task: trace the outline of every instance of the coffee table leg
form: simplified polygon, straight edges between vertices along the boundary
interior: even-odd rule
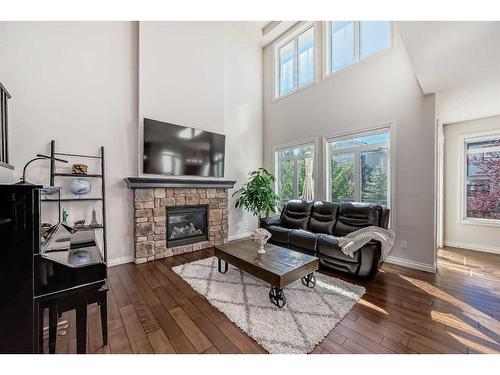
[[[273,286],[272,285],[269,293],[269,297],[271,302],[272,303],[278,307],[281,308],[286,304],[286,298],[283,290],[284,289]]]
[[[310,288],[314,288],[316,284],[316,279],[313,273],[311,273],[301,278],[301,280],[302,284]]]
[[[228,268],[228,264],[227,262],[222,260],[219,257],[218,260],[218,271],[223,274],[227,272]],[[224,262],[224,271],[222,271],[222,262]]]

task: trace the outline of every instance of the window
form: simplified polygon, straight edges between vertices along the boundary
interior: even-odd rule
[[[279,43],[276,54],[277,58],[276,64],[277,78],[276,86],[277,88],[276,97],[283,96],[295,90],[306,86],[314,82],[314,26],[310,25],[306,25],[297,32],[291,39],[287,39],[286,43]]]
[[[388,127],[380,130],[360,133],[344,137],[327,138],[326,142],[327,150],[327,195],[328,199],[335,202],[352,201],[368,202],[388,207],[390,206],[390,131]]]
[[[326,74],[332,74],[363,59],[391,47],[391,25],[389,21],[332,21],[327,23],[326,31],[326,48],[328,53],[324,54],[327,58],[326,65]]]
[[[288,147],[275,149],[275,165],[276,187],[276,192],[280,197],[281,202],[283,203],[291,199],[314,199],[313,192],[312,193],[314,182],[314,165],[315,147],[314,143],[307,143]]]
[[[500,222],[500,133],[484,136],[476,136],[464,138],[464,147],[465,153],[464,157],[463,194],[463,218],[468,219],[495,222]]]

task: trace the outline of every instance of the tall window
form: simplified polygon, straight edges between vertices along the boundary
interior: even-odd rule
[[[328,198],[333,202],[352,201],[368,202],[390,207],[390,170],[389,166],[390,150],[390,135],[389,128],[380,130],[355,134],[346,137],[332,138],[327,138],[327,180]]]
[[[277,89],[276,96],[283,96],[297,89],[308,85],[314,82],[314,26],[310,25],[305,29],[299,29],[299,32],[287,39],[286,43],[281,43],[277,49],[276,57],[277,85]]]
[[[464,182],[463,217],[466,219],[478,219],[490,221],[500,221],[500,133],[485,136],[464,138]]]
[[[326,54],[327,58],[327,74],[331,74],[355,63],[363,59],[390,47],[391,43],[391,25],[389,21],[332,21],[328,23],[326,36],[328,53]]]
[[[314,162],[315,148],[314,143],[308,143],[290,147],[277,149],[275,151],[275,174],[277,179],[276,184],[276,193],[280,196],[281,202],[285,202],[291,199],[299,199],[297,198],[311,199],[315,198],[311,195],[311,179],[314,186]]]

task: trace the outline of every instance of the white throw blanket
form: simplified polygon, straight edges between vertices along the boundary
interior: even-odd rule
[[[343,237],[338,237],[339,245],[343,253],[353,258],[353,253],[372,240],[378,240],[381,244],[383,257],[393,248],[395,233],[391,230],[386,229],[374,226],[369,226],[350,233]]]

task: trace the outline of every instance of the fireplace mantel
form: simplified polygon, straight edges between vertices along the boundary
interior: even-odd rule
[[[223,179],[205,179],[183,178],[155,177],[126,177],[125,180],[128,188],[133,189],[156,188],[233,188],[236,181]]]

